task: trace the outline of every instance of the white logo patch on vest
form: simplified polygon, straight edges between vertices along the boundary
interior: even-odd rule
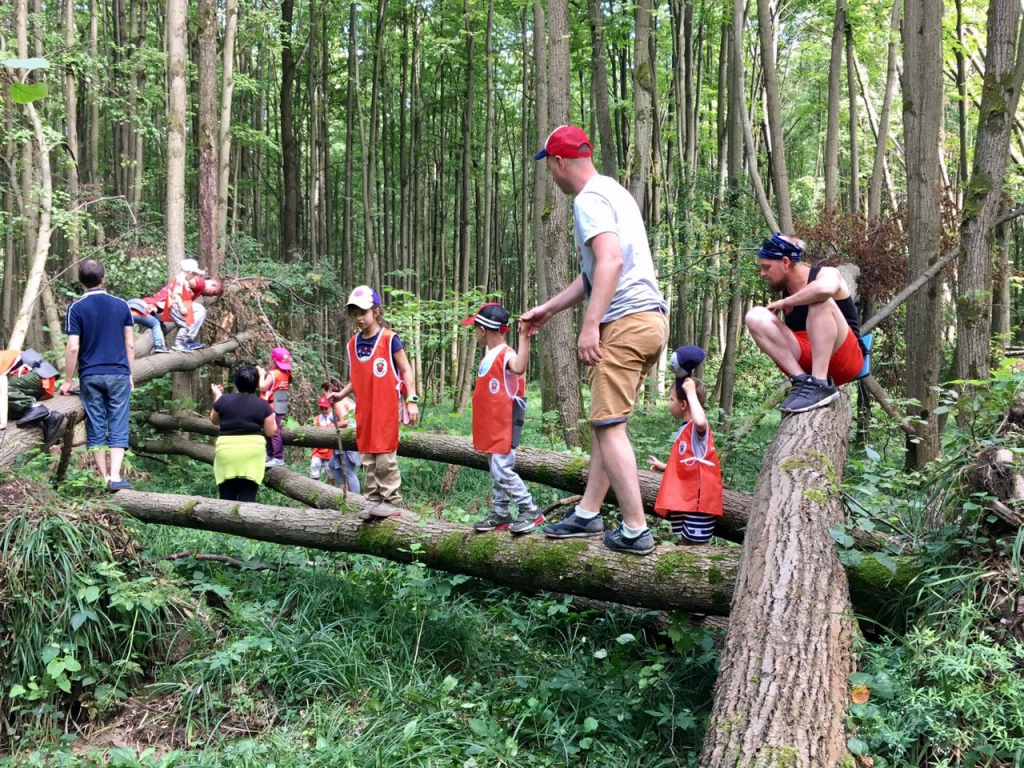
[[[685,455],[687,449],[687,445],[686,441],[680,441],[678,451],[680,455]]]
[[[498,393],[500,388],[500,382],[495,378],[490,381],[488,386],[489,392],[493,395]]]
[[[388,371],[388,362],[383,358],[376,358],[373,363],[373,373],[375,377],[380,378],[384,377]]]

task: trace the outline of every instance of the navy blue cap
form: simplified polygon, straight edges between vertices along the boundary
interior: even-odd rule
[[[685,378],[692,375],[694,370],[706,359],[706,353],[701,347],[689,345],[677,348],[672,354],[669,359],[669,364],[675,374],[676,378]]]

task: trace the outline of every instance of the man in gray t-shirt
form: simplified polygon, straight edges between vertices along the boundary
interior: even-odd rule
[[[627,432],[627,422],[646,375],[654,367],[666,344],[668,335],[667,306],[658,287],[644,223],[638,206],[626,189],[611,178],[600,175],[592,163],[592,145],[584,132],[576,126],[561,126],[552,133],[534,159],[544,159],[556,185],[566,194],[574,195],[574,225],[581,275],[569,286],[543,304],[523,314],[521,321],[530,326],[531,336],[555,314],[583,302],[587,303],[577,347],[580,358],[590,369],[592,448],[586,492],[573,513],[544,531],[551,538],[587,537],[604,533],[604,543],[612,549],[645,555],[654,550],[654,542],[645,522],[634,453]],[[610,486],[614,491],[624,520],[617,529],[605,533],[598,513]]]

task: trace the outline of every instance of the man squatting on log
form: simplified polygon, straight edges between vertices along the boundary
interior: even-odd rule
[[[584,131],[574,126],[561,126],[551,133],[534,159],[545,160],[554,182],[566,195],[574,195],[574,229],[581,274],[573,283],[545,303],[522,314],[521,321],[530,325],[531,335],[556,314],[586,301],[578,348],[579,359],[590,368],[592,446],[586,490],[577,508],[559,523],[547,526],[545,535],[552,538],[586,537],[604,534],[604,544],[614,550],[644,555],[654,551],[654,540],[645,522],[635,456],[627,431],[627,422],[645,377],[655,365],[668,341],[667,305],[658,287],[646,230],[639,208],[629,192],[614,179],[599,174],[592,162],[592,145]],[[622,515],[622,525],[605,533],[599,512],[610,486],[614,489]]]
[[[864,355],[859,336],[858,312],[847,283],[838,269],[824,266],[811,267],[801,260],[807,244],[797,238],[776,233],[763,242],[759,255],[761,276],[773,291],[781,293],[781,298],[763,307],[753,307],[745,317],[746,325],[756,343],[792,381],[792,390],[779,409],[785,413],[801,413],[828,405],[839,397],[838,387],[858,378],[864,365]],[[780,320],[776,313],[781,310],[785,320]]]

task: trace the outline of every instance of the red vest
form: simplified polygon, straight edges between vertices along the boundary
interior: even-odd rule
[[[330,448],[312,448],[311,458],[316,456],[322,460],[329,460],[333,457],[334,449]],[[330,415],[324,416],[318,413],[315,419],[315,426],[322,428],[328,428],[332,427],[334,423]]]
[[[356,336],[352,337],[348,343],[351,384],[358,404],[359,416],[356,432],[357,449],[360,453],[375,454],[391,453],[398,450],[400,413],[404,405],[400,399],[403,383],[395,366],[391,350],[391,340],[395,334],[390,329],[382,328],[369,359],[361,360],[356,356]]]
[[[274,392],[278,390],[286,390],[290,389],[290,384],[291,376],[290,372],[275,368],[268,372],[271,376],[273,380],[269,389],[261,393],[260,397],[273,405],[273,400]]]
[[[195,322],[192,303],[194,296],[183,274],[182,274],[162,289],[152,298],[159,299],[163,293],[164,308],[160,318],[164,322],[171,322],[171,306],[179,296],[183,307],[183,317],[190,326]],[[159,303],[156,301],[151,301],[147,298],[148,303]],[[197,293],[199,292],[197,283]]]
[[[699,512],[719,517],[723,515],[721,469],[719,464],[712,434],[708,427],[707,450],[703,459],[698,459],[693,450],[694,427],[692,420],[684,426],[672,449],[655,504],[655,511],[658,516],[665,518],[669,512]]]
[[[473,396],[473,420],[472,425],[474,449],[481,452],[506,455],[512,451],[513,407],[516,398],[522,398],[525,394],[525,377],[516,375],[516,391],[509,391],[506,382],[506,359],[509,349],[506,345],[495,357],[487,370],[479,368]]]

